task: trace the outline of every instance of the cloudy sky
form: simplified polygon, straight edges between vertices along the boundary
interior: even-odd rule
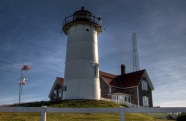
[[[62,31],[63,22],[64,18],[72,14],[83,6],[97,16],[101,16],[104,30],[99,36],[99,52],[100,70],[103,71],[115,74],[120,74],[120,65],[125,63],[128,72],[132,72],[132,42],[131,38],[132,32],[137,32],[138,50],[140,69],[146,69],[154,86],[153,96],[154,106],[171,107],[182,106],[186,107],[186,29],[186,0],[0,0],[0,105],[3,104],[18,103],[19,88],[18,83],[21,72],[21,64],[23,59],[24,64],[31,65],[32,68],[28,71],[24,71],[24,75],[29,79],[23,89],[22,102],[34,101],[49,100],[48,95],[55,79],[57,76],[62,77],[64,76],[64,66],[65,61],[67,37]]]

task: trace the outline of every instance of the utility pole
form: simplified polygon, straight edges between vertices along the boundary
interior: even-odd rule
[[[132,40],[133,54],[133,72],[140,70],[139,61],[138,54],[137,45],[137,41],[136,34],[134,31],[132,34]]]

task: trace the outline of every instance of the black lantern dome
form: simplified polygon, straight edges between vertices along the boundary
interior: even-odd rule
[[[66,34],[67,34],[68,28],[72,25],[81,23],[85,24],[89,24],[93,25],[97,28],[99,33],[102,32],[102,28],[101,17],[96,17],[92,15],[92,13],[86,10],[85,11],[83,6],[81,9],[82,10],[79,10],[75,12],[74,13],[73,15],[66,17],[63,23],[63,30],[65,33]]]

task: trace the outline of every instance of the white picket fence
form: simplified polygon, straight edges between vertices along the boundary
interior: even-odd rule
[[[169,112],[171,113],[186,112],[186,107],[176,108],[143,108],[126,108],[122,107],[118,108],[58,108],[40,107],[0,107],[0,112],[40,112],[40,121],[46,121],[46,114],[47,112],[54,113],[58,112],[59,113],[119,113],[120,115],[120,121],[125,121],[125,113],[165,113]]]

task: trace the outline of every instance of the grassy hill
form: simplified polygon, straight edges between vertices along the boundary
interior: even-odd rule
[[[47,121],[90,121],[119,121],[119,114],[115,113],[98,113],[100,114],[92,113],[94,114],[86,113],[47,113]],[[33,103],[26,103],[19,106],[30,107],[39,107],[43,106],[52,107],[64,107],[62,108],[68,107],[87,108],[95,107],[100,108],[106,108],[115,107],[119,107],[120,105],[112,103],[112,102],[101,101],[85,100],[67,100],[69,101],[51,102],[47,102],[45,101]],[[0,121],[39,121],[40,119],[40,113],[0,113]],[[157,119],[143,114],[133,113],[126,113],[125,116],[126,121],[167,121],[169,120]]]
[[[120,106],[120,105],[110,102],[105,101],[87,100],[67,100],[63,101],[55,102],[46,101],[31,103],[26,103],[19,106],[30,107],[39,107],[43,106],[52,107],[56,107],[63,108],[61,107],[65,108],[69,107],[84,108],[89,108],[93,107],[100,108],[118,107]]]

